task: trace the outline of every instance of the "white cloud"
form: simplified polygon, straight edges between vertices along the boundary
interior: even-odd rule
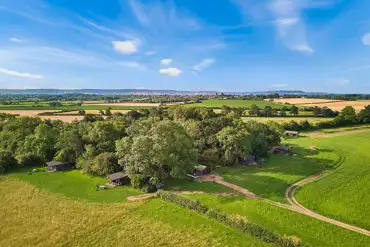
[[[295,18],[287,18],[283,19],[278,19],[274,21],[275,24],[284,26],[288,26],[293,25],[299,22],[299,19]]]
[[[364,35],[362,39],[363,44],[367,46],[370,46],[370,33],[368,33]]]
[[[4,68],[0,68],[0,73],[11,76],[22,77],[20,78],[35,79],[43,79],[45,78],[41,75],[35,74],[23,73],[11,70],[6,69]]]
[[[13,37],[9,39],[11,42],[17,43],[21,43],[25,42],[25,40]]]
[[[166,59],[162,59],[160,63],[162,65],[163,65],[167,66],[171,64],[173,60],[170,58]]]
[[[148,51],[144,54],[147,56],[151,56],[156,54],[158,52],[154,51]]]
[[[161,69],[159,71],[160,74],[164,74],[169,76],[171,77],[175,77],[179,76],[182,72],[180,69],[176,68],[170,67],[171,68]]]
[[[206,58],[208,59],[203,59],[200,63],[195,65],[195,66],[191,67],[194,68],[192,69],[199,72],[202,71],[213,64],[215,61],[215,60],[211,58]]]
[[[146,68],[146,66],[145,65],[135,61],[121,61],[117,63],[117,64],[125,67],[137,69],[141,70],[145,70]]]
[[[309,45],[305,44],[301,44],[299,45],[298,45],[290,47],[293,50],[298,51],[304,53],[310,54],[314,53],[314,51]]]
[[[115,50],[123,54],[128,55],[136,53],[140,44],[140,41],[138,40],[128,40],[124,41],[113,41],[112,43]]]

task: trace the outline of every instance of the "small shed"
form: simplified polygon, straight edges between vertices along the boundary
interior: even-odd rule
[[[257,163],[256,160],[256,156],[252,155],[248,155],[247,159],[245,160],[243,160],[243,164],[248,165],[253,165]]]
[[[276,154],[289,154],[291,152],[291,148],[288,146],[275,146],[277,147],[273,147],[270,151],[271,153]]]
[[[129,177],[124,173],[122,172],[118,172],[108,175],[109,181],[110,184],[115,185],[125,185],[129,183],[130,181]]]
[[[194,176],[196,177],[203,176],[209,174],[209,171],[207,166],[201,165],[196,165],[198,166],[194,166],[193,173]]]
[[[297,131],[285,131],[284,134],[284,136],[289,137],[299,137],[299,132]]]
[[[62,171],[68,170],[73,168],[73,164],[69,162],[57,161],[51,161],[46,163],[48,167],[48,170],[49,172]]]

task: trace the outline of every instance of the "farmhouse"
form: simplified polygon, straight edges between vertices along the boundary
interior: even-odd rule
[[[73,165],[69,162],[55,161],[51,161],[46,163],[48,167],[48,171],[50,172],[61,171],[72,169]]]
[[[116,173],[115,173],[108,175],[109,181],[109,183],[116,186],[119,185],[125,185],[129,183],[130,181],[129,177],[125,174],[122,172],[118,172]]]
[[[277,146],[273,147],[270,151],[270,153],[277,154],[289,154],[291,152],[291,148],[288,146]]]
[[[284,134],[284,136],[289,137],[298,137],[299,136],[299,132],[297,131],[285,131]]]

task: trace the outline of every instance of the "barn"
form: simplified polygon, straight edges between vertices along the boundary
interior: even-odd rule
[[[108,174],[109,183],[116,186],[119,185],[125,185],[131,182],[130,181],[129,177],[124,173],[122,172],[117,172],[109,175]]]
[[[46,163],[48,167],[48,171],[50,172],[63,171],[68,170],[73,168],[73,164],[69,162],[57,161],[51,161]]]

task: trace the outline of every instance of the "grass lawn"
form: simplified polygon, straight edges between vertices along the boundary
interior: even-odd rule
[[[356,246],[361,247],[366,246],[370,246],[370,238],[366,236],[353,232],[338,227],[309,217],[304,215],[274,206],[262,201],[251,200],[244,197],[232,196],[221,196],[201,194],[187,195],[186,196],[198,200],[205,205],[222,211],[231,215],[237,214],[245,217],[251,222],[253,222],[280,233],[292,236],[296,236],[306,243],[310,246],[334,247],[345,246],[352,247]]]
[[[217,169],[216,172],[222,175],[226,181],[236,184],[249,190],[265,198],[277,201],[284,202],[285,200],[284,196],[287,188],[293,183],[306,177],[317,173],[331,167],[339,158],[339,157],[336,153],[326,149],[316,150],[316,151],[295,146],[293,152],[297,154],[297,157],[280,155],[273,155],[267,158],[266,162],[255,166],[226,167]]]
[[[51,106],[47,105],[49,104],[39,104],[39,106],[33,105],[22,104],[16,105],[1,105],[0,103],[0,110],[56,110],[54,111],[63,110],[104,110],[108,108],[110,108],[113,110],[135,110],[153,108],[150,106],[111,106],[91,105],[78,106],[74,105],[64,105],[59,107]]]
[[[212,99],[208,99],[210,100],[205,100],[201,103],[191,104],[185,105],[188,106],[208,107],[211,108],[219,108],[223,106],[224,105],[231,107],[249,107],[255,103],[258,107],[263,108],[266,106],[270,106],[274,108],[280,108],[284,105],[278,103],[263,101],[264,100],[259,101],[255,100],[232,100]]]
[[[208,182],[202,183],[192,180],[188,179],[184,180],[178,180],[172,179],[174,180],[169,180],[165,182],[165,186],[163,189],[167,190],[180,191],[201,191],[207,193],[227,193],[234,192],[233,190],[220,184]]]
[[[32,175],[28,175],[28,172],[32,170],[31,168],[24,168],[11,172],[8,176],[20,179],[34,185],[39,188],[70,197],[74,199],[90,201],[90,202],[109,203],[127,201],[127,197],[134,195],[141,194],[140,192],[128,186],[121,186],[110,189],[96,191],[96,185],[104,185],[108,181],[106,178],[94,177],[84,174],[77,170],[73,170],[64,172],[56,172],[52,173],[46,172],[37,172]]]
[[[271,246],[251,236],[245,235],[213,220],[208,219],[191,211],[163,201],[158,199],[138,202],[123,202],[111,204],[86,203],[44,190],[39,189],[29,183],[6,176],[0,176],[0,183],[0,215],[1,219],[0,226],[0,246],[144,246],[247,246],[266,247]]]
[[[369,132],[357,133],[324,138],[301,138],[289,141],[293,144],[306,147],[310,145],[315,145],[321,148],[333,149],[342,156],[344,160],[341,166],[336,169],[334,173],[322,179],[307,185],[298,191],[296,197],[298,201],[307,207],[330,217],[368,229],[370,229],[370,190],[370,165],[369,161],[370,157],[370,130]]]

